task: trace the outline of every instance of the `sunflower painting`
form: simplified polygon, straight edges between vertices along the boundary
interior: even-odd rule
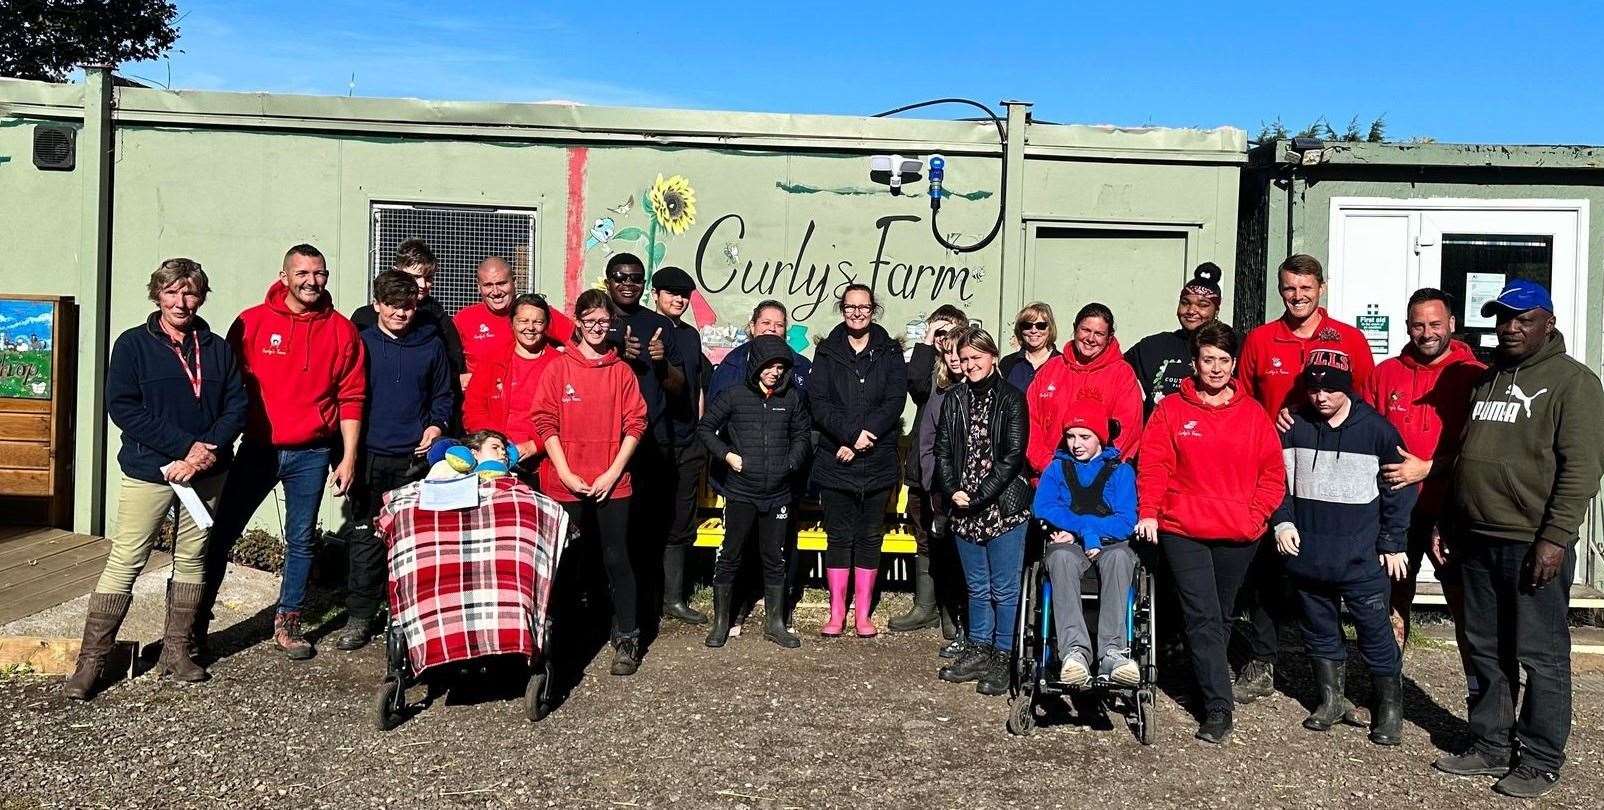
[[[639,195],[642,213],[647,217],[646,228],[628,227],[617,230],[612,237],[613,241],[642,242],[648,280],[655,269],[662,265],[667,246],[659,237],[659,232],[666,236],[681,236],[696,222],[696,198],[694,189],[687,178],[681,175],[674,175],[666,178],[660,173],[650,187]]]

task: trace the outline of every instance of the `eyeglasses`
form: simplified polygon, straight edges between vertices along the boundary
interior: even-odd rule
[[[1028,331],[1032,330],[1039,331],[1047,331],[1051,325],[1046,321],[1022,321],[1018,323],[1018,328],[1023,331]]]
[[[583,328],[591,331],[606,330],[611,326],[613,321],[609,318],[597,318],[595,319],[580,319],[577,323]]]
[[[621,273],[613,273],[608,277],[616,284],[643,284],[645,280],[645,273],[635,273],[631,274]]]
[[[843,311],[851,313],[864,313],[871,312],[873,308],[873,305],[846,305],[843,307]]]

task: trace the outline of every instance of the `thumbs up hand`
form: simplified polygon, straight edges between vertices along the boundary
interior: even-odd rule
[[[632,328],[626,325],[624,340],[623,355],[625,359],[633,361],[640,356],[641,348],[639,339],[634,337],[632,333]]]
[[[654,362],[659,362],[663,361],[666,355],[665,348],[661,338],[662,329],[658,328],[653,334],[648,345],[648,351],[651,358]]]

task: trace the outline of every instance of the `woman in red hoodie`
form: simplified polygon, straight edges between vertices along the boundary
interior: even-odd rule
[[[614,676],[632,675],[639,667],[639,638],[636,584],[628,550],[629,505],[633,485],[626,467],[646,428],[646,406],[634,374],[607,342],[608,330],[621,316],[604,290],[586,290],[576,303],[577,328],[573,340],[575,347],[550,366],[537,383],[530,418],[534,432],[546,454],[538,470],[542,490],[563,505],[583,541],[599,547],[613,607]]]
[[[552,313],[546,299],[539,294],[527,293],[517,297],[512,304],[511,320],[514,342],[504,353],[485,361],[472,377],[464,394],[463,426],[465,431],[495,430],[505,435],[517,445],[519,459],[535,459],[542,453],[530,416],[538,381],[544,372],[563,352],[563,348],[547,339],[546,332]]]
[[[1195,737],[1221,744],[1232,730],[1231,670],[1227,660],[1228,618],[1269,517],[1285,498],[1286,480],[1281,443],[1271,419],[1255,400],[1238,392],[1233,382],[1239,343],[1233,330],[1216,320],[1199,328],[1191,339],[1195,376],[1183,382],[1179,394],[1162,399],[1151,416],[1142,439],[1138,481],[1138,538],[1161,545],[1178,591],[1194,673],[1204,696],[1205,717]]]
[[[1071,405],[1076,402],[1096,402],[1106,409],[1117,427],[1112,443],[1120,449],[1122,459],[1130,459],[1137,451],[1143,429],[1144,393],[1131,367],[1123,361],[1119,343],[1114,336],[1114,316],[1108,306],[1092,302],[1081,309],[1074,320],[1074,337],[1064,353],[1044,363],[1030,384],[1026,398],[1030,421],[1026,460],[1036,476],[1051,462],[1062,435]]]

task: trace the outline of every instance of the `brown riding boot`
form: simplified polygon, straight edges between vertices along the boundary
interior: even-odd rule
[[[104,675],[106,657],[114,647],[118,630],[132,601],[131,594],[92,593],[89,603],[81,648],[74,673],[64,684],[64,695],[73,700],[91,700],[97,693]]]
[[[209,679],[209,673],[195,661],[194,636],[195,618],[204,587],[198,583],[170,582],[168,590],[167,613],[162,652],[157,671],[161,677],[171,676],[178,680],[186,682],[200,682]]]

